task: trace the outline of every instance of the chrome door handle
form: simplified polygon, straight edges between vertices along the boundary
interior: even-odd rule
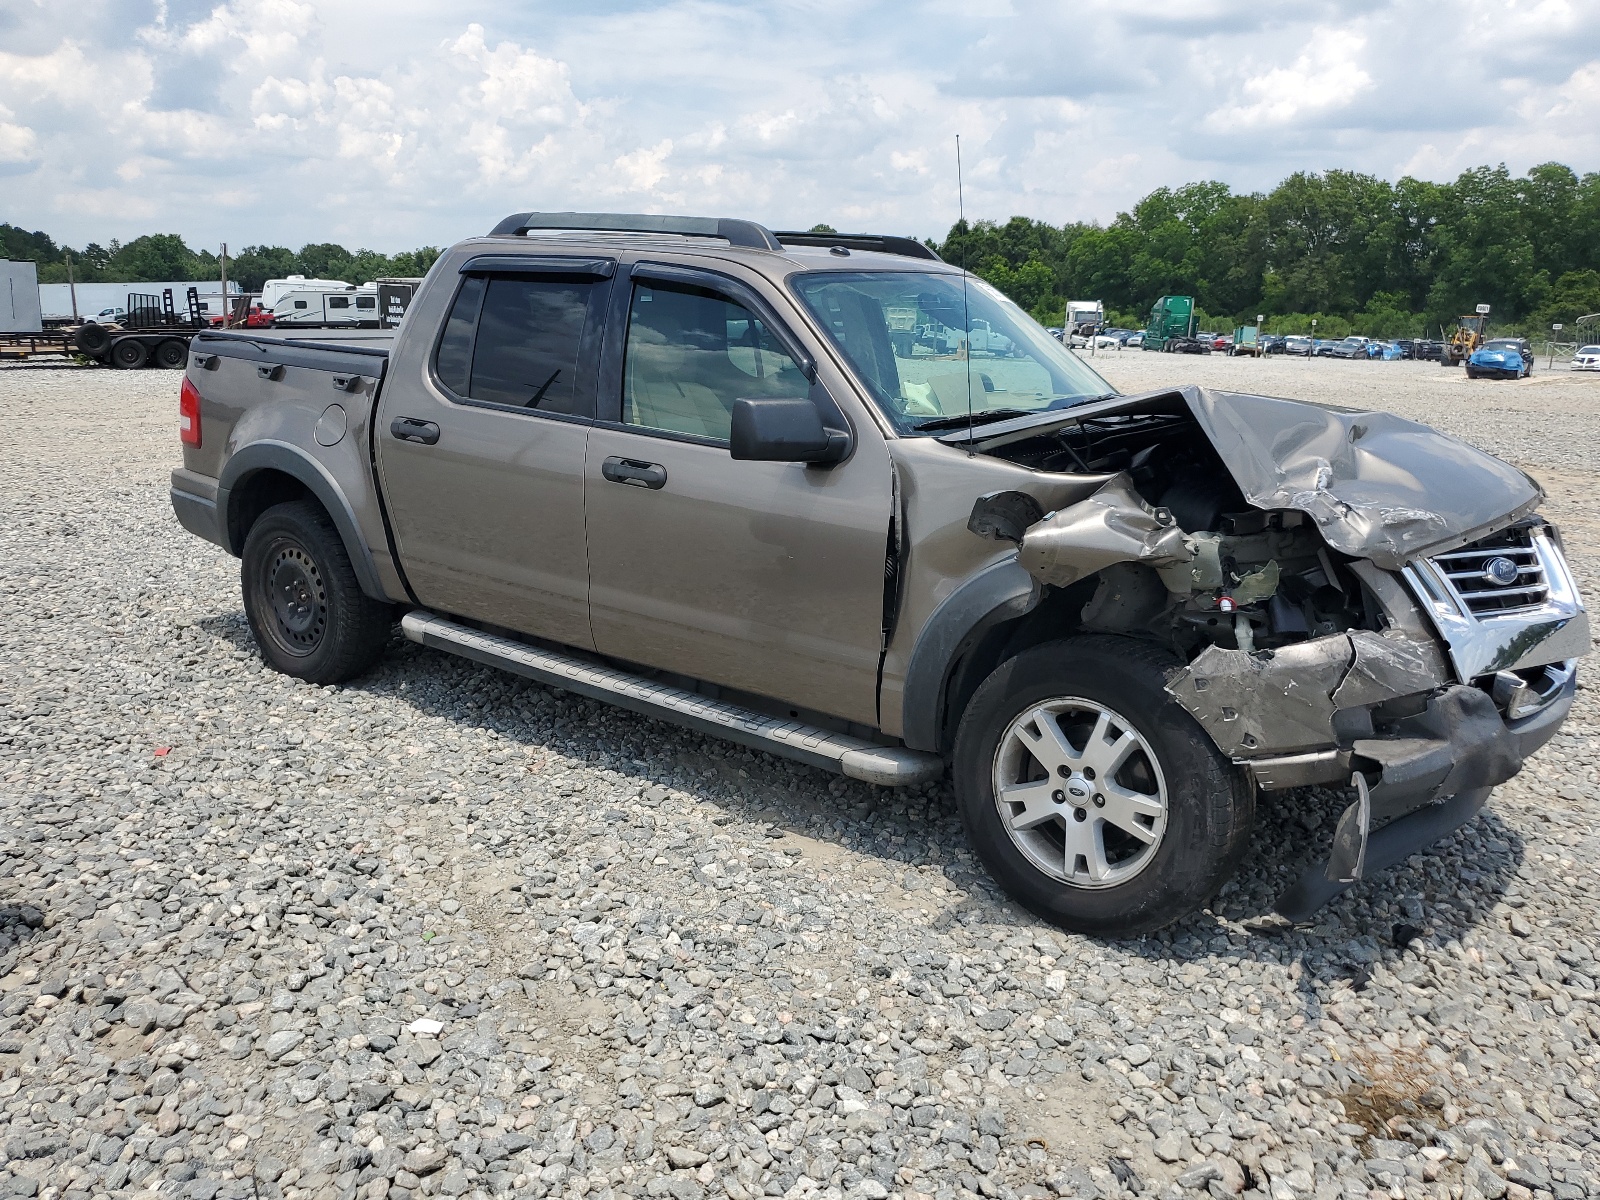
[[[658,464],[609,456],[602,464],[602,475],[607,481],[654,490],[660,490],[666,483],[667,473],[664,467]]]
[[[404,417],[397,417],[390,424],[391,435],[397,439],[429,445],[437,444],[440,436],[440,430],[437,423]]]

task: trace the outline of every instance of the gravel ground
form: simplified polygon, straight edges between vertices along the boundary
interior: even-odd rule
[[[0,482],[0,1152],[0,1196],[374,1197],[506,1195],[690,1200],[1212,1197],[1257,1200],[1568,1200],[1600,1196],[1597,974],[1596,700],[1584,689],[1566,731],[1442,850],[1371,879],[1291,934],[1251,932],[1276,893],[1327,840],[1339,796],[1300,792],[1266,805],[1248,867],[1208,912],[1142,941],[1104,943],[1058,933],[1005,904],[967,855],[945,785],[891,793],[756,755],[395,641],[379,670],[355,686],[316,689],[261,669],[241,616],[236,561],[177,530],[165,494],[176,451],[174,374],[0,367],[0,409],[13,431]],[[1471,383],[1429,364],[1197,360],[1124,352],[1097,361],[1127,391],[1174,379],[1390,408],[1457,431],[1541,475],[1590,595],[1597,589],[1600,381],[1539,373],[1528,383]]]

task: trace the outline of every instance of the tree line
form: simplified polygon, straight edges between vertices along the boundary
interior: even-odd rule
[[[1059,226],[1028,218],[956,223],[942,241],[928,240],[943,258],[979,273],[1046,324],[1061,324],[1067,299],[1100,299],[1116,323],[1139,328],[1159,295],[1194,295],[1206,324],[1248,324],[1264,313],[1272,330],[1330,335],[1421,336],[1446,328],[1481,303],[1490,304],[1493,327],[1536,335],[1600,310],[1600,172],[1579,176],[1565,164],[1545,163],[1516,178],[1504,165],[1467,170],[1452,182],[1437,184],[1406,177],[1394,182],[1343,170],[1294,173],[1269,192],[1238,193],[1214,180],[1155,190],[1108,224],[1074,222]],[[217,255],[189,248],[178,234],[157,234],[78,249],[58,245],[47,235],[0,223],[0,256],[37,261],[42,282],[66,281],[69,254],[78,280],[209,280],[219,278]],[[302,247],[248,246],[229,261],[228,272],[246,291],[258,291],[266,279],[295,274],[363,283],[384,276],[422,276],[440,253],[434,246],[390,255],[323,242]]]
[[[37,262],[40,282],[68,282],[69,260],[72,277],[79,282],[218,281],[221,267],[217,253],[190,248],[178,234],[143,235],[124,244],[112,239],[107,246],[92,242],[80,249],[57,244],[49,235],[0,222],[0,257]],[[306,244],[298,251],[276,246],[247,246],[227,259],[227,276],[247,292],[258,292],[267,279],[299,274],[311,278],[338,279],[357,284],[384,277],[422,277],[442,252],[436,247],[424,247],[390,256],[366,249],[352,251],[333,243]]]
[[[930,242],[946,260],[964,265],[1003,290],[1044,324],[1060,325],[1067,299],[1101,299],[1118,323],[1141,328],[1155,299],[1168,294],[1194,295],[1207,323],[1251,324],[1264,313],[1271,331],[1308,332],[1338,336],[1354,332],[1376,337],[1423,336],[1488,303],[1494,328],[1536,334],[1600,310],[1600,172],[1579,176],[1566,165],[1547,162],[1516,178],[1504,166],[1475,168],[1442,185],[1405,177],[1394,183],[1352,171],[1296,172],[1268,193],[1235,193],[1222,182],[1203,182],[1155,190],[1106,225],[1080,222],[1057,226],[1023,217],[955,224],[942,242]]]

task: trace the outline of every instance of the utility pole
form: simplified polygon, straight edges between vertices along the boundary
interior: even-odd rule
[[[72,253],[69,249],[67,253],[67,291],[72,294],[72,322],[75,326],[78,322],[78,285],[72,280]]]
[[[226,269],[227,253],[227,246],[224,242],[220,248],[219,260],[221,281],[222,327],[225,330],[229,328],[231,323],[231,307],[227,290],[227,273]]]

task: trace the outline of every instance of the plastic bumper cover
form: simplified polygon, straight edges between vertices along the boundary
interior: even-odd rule
[[[173,470],[171,477],[171,502],[180,525],[189,532],[220,546],[227,547],[219,525],[217,498],[218,484],[216,480],[185,469]]]
[[[1357,799],[1341,814],[1329,859],[1313,866],[1276,901],[1276,911],[1291,921],[1302,921],[1339,893],[1368,874],[1390,867],[1470,821],[1485,805],[1494,786],[1514,776],[1526,758],[1554,736],[1570,711],[1576,692],[1575,662],[1546,667],[1544,685],[1534,690],[1539,704],[1517,691],[1524,716],[1503,718],[1494,698],[1482,689],[1456,685],[1431,697],[1425,711],[1401,723],[1397,736],[1357,740],[1351,750]]]

